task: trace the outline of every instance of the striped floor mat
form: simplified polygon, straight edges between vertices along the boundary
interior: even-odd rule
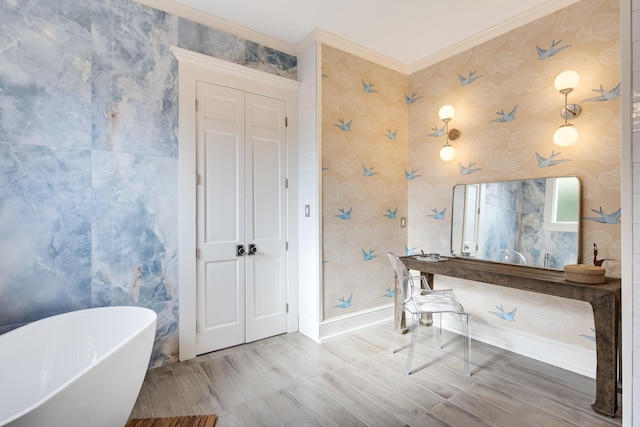
[[[201,415],[199,416],[184,416],[174,417],[156,418],[134,419],[129,420],[125,427],[212,427],[216,424],[217,416],[215,415]]]

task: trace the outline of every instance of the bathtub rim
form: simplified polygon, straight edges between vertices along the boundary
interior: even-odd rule
[[[110,348],[109,352],[103,355],[93,363],[86,366],[54,389],[30,405],[4,419],[0,419],[0,427],[7,425],[34,410],[48,401],[52,397],[68,387],[94,367],[111,357],[119,350],[125,346],[154,324],[153,334],[155,339],[157,320],[157,313],[153,310],[149,308],[140,306],[130,306],[114,306],[96,307],[76,310],[62,313],[37,320],[5,333],[0,336],[17,333],[24,328],[36,328],[47,321],[55,318],[57,319],[65,317],[82,317],[82,314],[88,312],[103,311],[140,312],[145,313],[144,320],[140,326],[131,331],[127,338]]]

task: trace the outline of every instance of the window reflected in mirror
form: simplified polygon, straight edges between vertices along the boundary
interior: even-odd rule
[[[554,269],[563,269],[565,264],[577,264],[579,249],[580,182],[577,177],[553,177],[532,179],[455,185],[453,193],[451,244],[451,255],[491,261],[533,266]]]

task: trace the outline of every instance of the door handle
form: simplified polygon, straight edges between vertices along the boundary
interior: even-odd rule
[[[241,245],[237,245],[236,250],[236,255],[239,256],[243,256],[247,253],[246,252],[244,245],[240,244]]]
[[[249,244],[248,255],[253,255],[257,252],[257,248],[255,244]]]

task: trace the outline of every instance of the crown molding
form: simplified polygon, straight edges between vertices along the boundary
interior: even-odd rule
[[[172,0],[133,0],[139,3],[206,26],[215,28],[228,33],[294,56],[298,55],[314,43],[323,43],[396,71],[409,75],[450,58],[451,57],[511,31],[549,14],[576,3],[581,0],[565,0],[547,1],[498,24],[411,64],[407,64],[321,29],[317,27],[299,43],[295,46],[275,38],[189,7]]]
[[[558,0],[553,2],[547,1],[541,4],[504,21],[494,26],[450,46],[411,64],[408,67],[410,75],[423,69],[443,61],[492,39],[507,33],[518,28],[575,3],[581,0]]]
[[[296,46],[296,52],[304,52],[312,43],[322,43],[333,47],[388,68],[402,73],[408,76],[409,72],[409,65],[373,50],[321,29],[316,28]]]
[[[198,10],[179,3],[173,0],[133,0],[133,1],[194,22],[223,31],[232,35],[240,37],[270,48],[292,55],[296,54],[295,46],[257,31],[238,25],[213,15]]]

